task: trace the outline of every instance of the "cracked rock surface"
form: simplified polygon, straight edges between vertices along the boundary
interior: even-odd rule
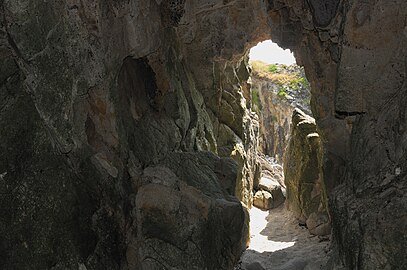
[[[349,1],[232,0],[150,1],[75,0],[59,1],[2,0],[0,6],[0,264],[3,269],[231,269],[246,246],[247,234],[247,213],[239,200],[250,207],[253,200],[252,190],[261,175],[257,155],[258,119],[250,107],[250,71],[247,66],[247,50],[260,41],[271,38],[281,46],[294,51],[298,64],[303,66],[312,88],[311,106],[324,150],[322,160],[323,180],[327,188],[333,231],[333,247],[332,268],[363,269],[405,269],[407,265],[405,254],[406,238],[406,101],[407,9],[405,0]],[[186,268],[184,260],[192,265]]]

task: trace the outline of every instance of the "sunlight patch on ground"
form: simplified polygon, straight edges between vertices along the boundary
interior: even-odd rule
[[[264,252],[273,252],[284,249],[294,246],[295,241],[291,242],[282,242],[269,240],[267,236],[262,235],[261,233],[267,225],[267,221],[266,219],[269,213],[268,211],[263,211],[257,208],[253,207],[250,211],[250,234],[251,236],[249,250],[253,250],[261,253]]]

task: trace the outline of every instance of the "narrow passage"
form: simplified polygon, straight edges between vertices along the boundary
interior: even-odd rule
[[[321,154],[320,138],[317,132],[315,121],[311,116],[310,95],[310,86],[301,67],[294,64],[295,60],[292,54],[281,49],[270,41],[266,41],[253,48],[250,53],[252,69],[252,108],[259,116],[260,131],[258,160],[261,164],[261,177],[259,183],[254,186],[254,206],[250,211],[250,246],[243,254],[239,263],[234,270],[313,270],[326,269],[330,244],[330,226],[326,206],[324,185],[318,158]]]
[[[250,211],[251,242],[249,247],[243,254],[239,265],[235,270],[311,270],[324,269],[328,259],[327,254],[329,250],[329,237],[320,237],[311,235],[304,226],[300,226],[298,222],[286,208],[283,204],[277,208],[267,211],[263,211],[257,208],[253,207]]]

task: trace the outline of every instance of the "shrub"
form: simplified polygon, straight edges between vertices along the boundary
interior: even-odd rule
[[[277,93],[279,97],[283,97],[282,98],[287,96],[287,91],[286,87],[282,86],[281,85],[278,89],[278,93]]]
[[[299,75],[298,75],[292,79],[288,84],[291,90],[296,91],[302,86],[308,88],[309,84],[305,77],[299,77]]]
[[[259,114],[262,110],[262,106],[259,95],[258,90],[255,88],[253,88],[251,92],[252,96],[252,106],[253,110]]]
[[[269,72],[274,73],[278,72],[278,65],[274,64],[272,64],[268,66],[268,70]]]

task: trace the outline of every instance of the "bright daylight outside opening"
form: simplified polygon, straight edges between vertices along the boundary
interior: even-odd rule
[[[310,197],[307,190],[300,190],[303,186],[302,181],[311,184],[320,185],[314,181],[319,178],[319,159],[320,143],[314,120],[311,116],[310,101],[310,86],[305,76],[304,69],[296,65],[296,61],[292,52],[281,48],[271,41],[267,40],[252,48],[249,55],[252,71],[251,108],[259,117],[259,147],[258,158],[261,163],[262,170],[259,182],[254,188],[253,207],[250,211],[250,245],[242,257],[241,269],[304,269],[300,267],[307,265],[313,269],[318,269],[325,264],[326,256],[322,250],[327,247],[327,242],[311,235],[327,235],[326,231],[316,231],[313,224],[322,222],[311,219],[317,215],[310,215],[302,212],[305,207],[301,202],[309,203]],[[322,203],[316,202],[317,208],[310,211],[323,217],[326,213]],[[305,168],[312,174],[310,179],[298,172]],[[256,265],[262,268],[252,268]]]
[[[251,49],[249,54],[250,60],[259,60],[266,63],[270,64],[274,64],[274,63],[290,65],[295,63],[295,59],[293,54],[289,49],[284,50],[275,43],[270,40],[266,40],[257,44],[256,46]]]

